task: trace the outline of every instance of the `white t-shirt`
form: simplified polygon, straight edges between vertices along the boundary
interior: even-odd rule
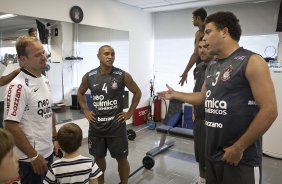
[[[24,133],[27,138],[29,142],[35,149],[35,150],[45,158],[51,155],[53,151],[52,134],[52,111],[51,107],[52,101],[51,90],[49,82],[43,75],[41,77],[37,78],[32,77],[32,76],[21,71],[12,81],[8,86],[5,93],[5,111],[4,115],[6,120],[10,120],[12,121],[19,122],[19,126]],[[16,148],[16,151],[22,161],[30,161],[25,154]]]
[[[49,169],[49,170],[43,183],[45,184],[52,183],[83,183],[88,184],[90,180],[98,178],[102,173],[102,172],[94,161],[90,158],[79,155],[78,157],[68,159],[66,158],[62,158],[54,162]]]

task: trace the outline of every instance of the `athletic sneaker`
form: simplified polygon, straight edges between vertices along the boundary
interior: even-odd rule
[[[200,177],[199,175],[196,179],[195,177],[191,184],[206,184],[206,180],[205,179]]]

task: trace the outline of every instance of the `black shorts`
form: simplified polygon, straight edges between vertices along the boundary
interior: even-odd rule
[[[206,135],[206,129],[205,122],[204,118],[196,118],[194,121],[193,133],[194,135],[194,148],[196,160],[199,164],[201,170],[205,171],[205,167],[206,157],[205,153]]]
[[[106,156],[107,155],[107,151],[108,149],[110,153],[112,158],[119,159],[126,158],[128,155],[128,142],[126,130],[124,131],[122,131],[119,137],[99,137],[92,135],[91,134],[89,130],[89,134],[88,139],[89,153],[92,155],[96,158],[101,158]]]
[[[222,161],[213,162],[208,160],[206,163],[206,183],[209,184],[257,184],[257,183],[261,184],[261,166],[255,167],[245,165],[241,164],[234,166]]]

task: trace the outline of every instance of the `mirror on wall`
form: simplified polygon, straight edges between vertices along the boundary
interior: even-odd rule
[[[44,28],[47,32],[47,41],[44,45],[46,51],[50,56],[48,60],[49,69],[46,73],[51,85],[53,93],[53,103],[63,102],[67,105],[71,105],[71,95],[75,93],[81,81],[83,75],[90,70],[99,66],[99,61],[97,57],[98,48],[105,44],[110,45],[114,48],[116,53],[115,66],[127,71],[128,70],[129,56],[129,32],[125,31],[99,27],[52,20],[18,15],[13,17],[2,19],[1,18],[2,13],[0,13],[0,60],[2,64],[6,65],[13,62],[17,62],[16,56],[15,41],[18,36],[28,34],[28,29],[32,27],[38,28],[39,26],[36,20],[43,24]],[[37,29],[37,36],[39,39],[39,32],[42,32],[42,29]]]

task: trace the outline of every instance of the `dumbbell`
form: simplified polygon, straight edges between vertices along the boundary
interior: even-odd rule
[[[132,141],[135,140],[136,136],[136,132],[137,133],[147,128],[151,130],[154,130],[156,127],[156,123],[153,121],[151,120],[147,122],[147,126],[136,131],[135,131],[132,129],[128,129],[127,132],[128,139]]]
[[[142,162],[142,166],[141,166],[130,174],[128,178],[129,178],[134,175],[143,168],[145,168],[149,170],[150,169],[154,167],[155,163],[154,158],[151,156],[147,155],[143,158]]]

